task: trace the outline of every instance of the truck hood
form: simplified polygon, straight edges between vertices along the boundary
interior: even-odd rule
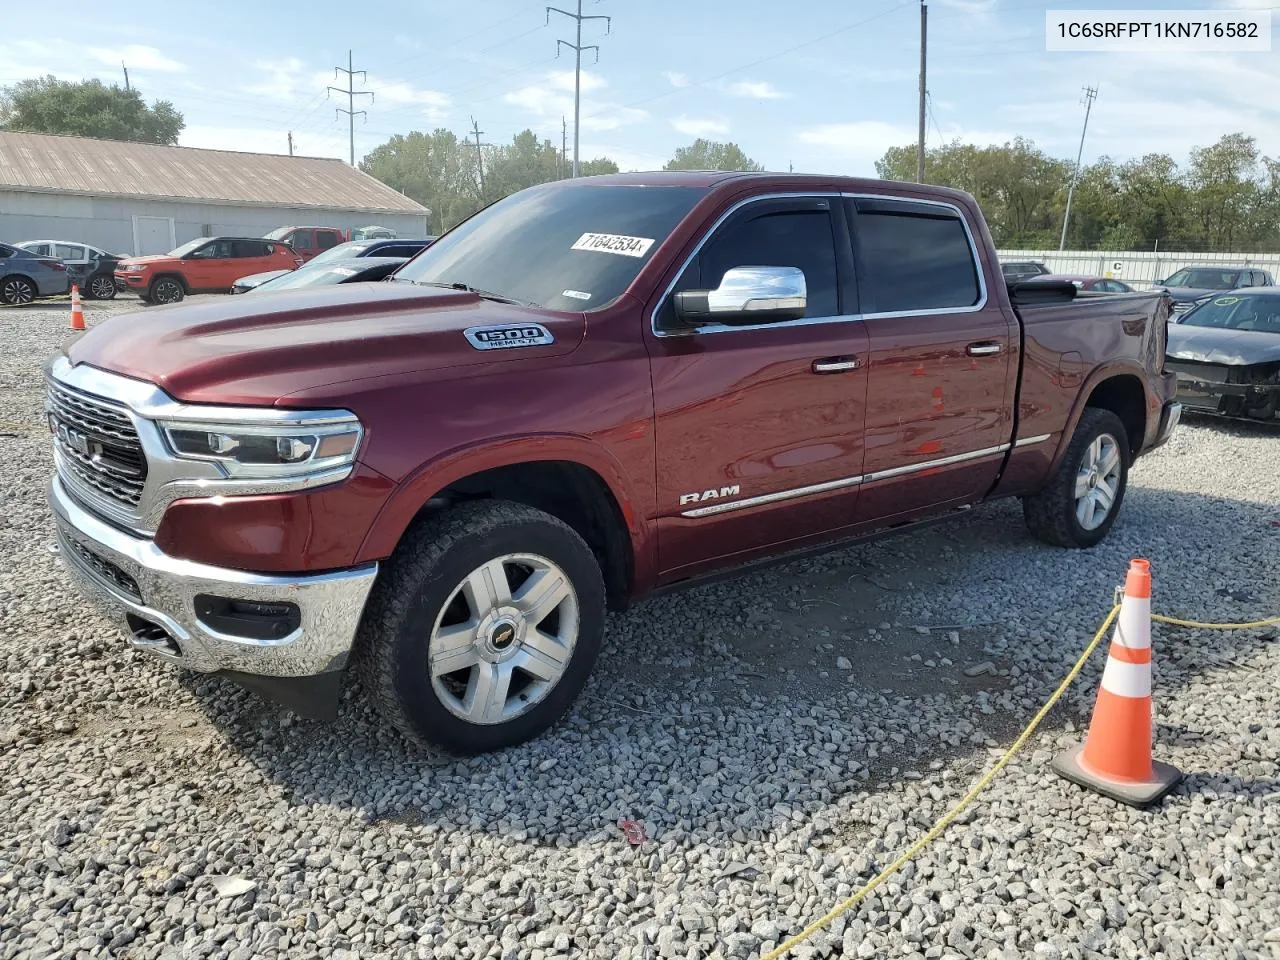
[[[1176,324],[1171,324],[1168,329],[1167,357],[1176,359],[1232,365],[1247,365],[1280,361],[1280,334],[1257,331],[1246,331]]]
[[[69,345],[67,355],[72,364],[83,363],[155,384],[177,399],[194,403],[273,405],[294,393],[369,378],[436,371],[436,377],[470,366],[522,362],[570,353],[585,336],[585,315],[545,311],[483,300],[472,293],[404,284],[379,282],[230,297],[153,308],[109,318]],[[472,326],[540,324],[555,338],[551,344],[502,349],[477,349],[463,333]]]
[[[1213,288],[1167,287],[1156,285],[1153,289],[1167,293],[1174,302],[1193,302],[1199,299],[1216,294],[1223,294],[1230,291]]]

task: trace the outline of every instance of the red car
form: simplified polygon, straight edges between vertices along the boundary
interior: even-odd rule
[[[180,666],[230,677],[313,715],[332,714],[349,664],[388,720],[412,737],[464,753],[499,748],[536,736],[569,710],[600,654],[608,609],[767,560],[937,521],[989,500],[1017,497],[1031,533],[1057,547],[1091,548],[1106,536],[1122,507],[1130,463],[1167,439],[1179,420],[1175,376],[1163,372],[1169,303],[1161,294],[1078,298],[1065,289],[1012,300],[984,220],[972,196],[940,187],[837,177],[707,172],[668,172],[567,179],[516,192],[469,218],[383,281],[208,300],[150,318],[112,317],[73,341],[47,367],[56,472],[50,486],[53,520],[66,569],[144,651]]]
[[[289,245],[304,263],[317,255],[348,240],[345,232],[336,228],[323,227],[293,226],[279,228],[267,234],[265,239],[281,241]]]
[[[1078,288],[1085,291],[1109,293],[1131,293],[1136,292],[1132,287],[1120,281],[1114,279],[1087,275],[1063,274],[1043,274],[1023,279],[1021,283],[1056,282],[1070,282]]]
[[[163,304],[179,302],[190,293],[229,292],[236,280],[248,274],[280,269],[293,270],[303,262],[285,243],[256,238],[215,237],[194,239],[167,254],[122,259],[115,265],[114,280],[118,290],[135,292],[145,301]]]

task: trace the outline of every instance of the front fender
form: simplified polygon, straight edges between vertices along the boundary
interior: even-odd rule
[[[400,482],[382,508],[360,547],[357,563],[384,559],[392,553],[410,524],[430,499],[452,484],[469,476],[492,469],[539,461],[567,461],[588,468],[601,478],[618,504],[633,546],[633,568],[637,593],[645,593],[656,577],[656,543],[649,521],[655,505],[642,502],[622,465],[610,451],[591,439],[570,433],[532,436],[513,436],[453,449],[426,463]]]

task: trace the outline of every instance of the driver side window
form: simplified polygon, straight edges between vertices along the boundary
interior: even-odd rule
[[[840,315],[834,237],[830,210],[812,209],[770,212],[729,223],[712,238],[699,257],[697,286],[704,289],[716,289],[728,268],[744,266],[795,266],[804,273],[808,300],[805,317],[828,317]]]

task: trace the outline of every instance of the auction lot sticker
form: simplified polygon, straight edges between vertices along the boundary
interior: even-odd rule
[[[643,257],[654,242],[652,238],[646,238],[595,233],[583,233],[572,246],[573,250],[602,252],[639,258]]]
[[[1050,52],[1271,52],[1272,13],[1269,9],[1219,9],[1211,10],[1046,10],[1046,49]]]

